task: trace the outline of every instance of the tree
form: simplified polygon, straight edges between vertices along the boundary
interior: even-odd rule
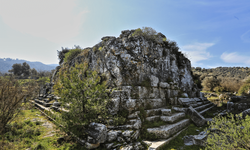
[[[62,106],[64,107],[69,103],[69,112],[62,112],[61,118],[64,126],[69,130],[80,137],[84,136],[85,132],[84,131],[88,125],[92,122],[100,122],[104,123],[108,116],[108,112],[106,107],[110,100],[107,94],[107,90],[106,81],[104,81],[105,76],[99,76],[96,71],[92,71],[88,69],[86,64],[75,64],[74,69],[73,67],[69,68],[66,64],[61,68],[59,72],[59,77],[54,86],[55,93],[61,97],[60,102],[62,102]]]
[[[22,72],[24,76],[29,76],[30,74],[30,68],[29,63],[28,65],[25,61],[22,65]]]
[[[30,70],[31,75],[33,76],[37,76],[38,74],[37,70],[34,68]]]
[[[220,84],[221,80],[219,78],[218,80],[216,76],[212,76],[210,77],[205,77],[205,78],[202,82],[203,90],[208,91],[214,91],[214,88],[218,86],[220,86]]]
[[[247,149],[248,150],[250,149],[250,116],[246,116],[246,118],[244,119],[238,119],[242,117],[240,116],[235,117],[231,114],[227,116],[229,117],[224,117],[218,116],[215,118],[213,118],[213,120],[209,125],[210,130],[208,130],[208,135],[206,147],[206,150],[228,149],[233,150]]]
[[[14,74],[15,75],[20,76],[22,73],[22,64],[16,64],[18,63],[12,65],[12,69],[7,72],[13,72]]]

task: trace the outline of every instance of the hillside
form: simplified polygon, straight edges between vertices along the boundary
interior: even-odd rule
[[[209,69],[207,69],[199,67],[192,67],[192,70],[194,74],[202,75],[201,76],[202,80],[203,79],[207,76],[225,77],[234,78],[241,80],[246,78],[246,77],[250,75],[250,68],[246,67],[220,67]]]
[[[8,58],[0,58],[0,72],[3,73],[7,73],[8,71],[8,70],[12,69],[12,65],[17,63],[21,63],[21,64],[25,62],[29,64],[31,69],[34,68],[38,71],[49,71],[55,69],[55,68],[57,65],[55,64],[47,65],[40,62],[32,62],[25,60],[14,59]]]

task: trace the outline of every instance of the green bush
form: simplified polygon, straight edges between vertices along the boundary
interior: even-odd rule
[[[225,88],[220,86],[218,86],[214,88],[214,91],[218,93],[226,91],[225,90]]]
[[[208,136],[206,146],[206,150],[211,150],[224,149],[231,150],[250,149],[250,116],[246,116],[246,119],[238,120],[240,119],[234,119],[234,115],[230,114],[226,117],[223,117],[219,116],[215,117],[212,122],[209,123],[209,128],[214,130],[213,131],[209,130],[208,131]]]
[[[79,49],[75,48],[77,49],[72,49],[68,52],[65,54],[64,62],[69,62],[73,60],[77,55],[81,53],[81,51],[83,50]]]
[[[248,79],[244,81],[244,83],[240,88],[238,92],[241,96],[242,95],[247,94],[247,93],[250,89],[250,80],[248,77]]]

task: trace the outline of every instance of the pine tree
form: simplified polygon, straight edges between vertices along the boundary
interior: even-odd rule
[[[84,131],[89,124],[89,123],[94,122],[104,123],[108,116],[107,105],[110,100],[107,94],[107,90],[106,81],[101,81],[102,77],[99,76],[96,71],[92,71],[88,70],[86,64],[75,64],[75,67],[70,68],[65,64],[63,68],[59,72],[59,77],[54,87],[55,93],[61,97],[60,101],[63,107],[69,106],[69,112],[62,112],[61,119],[62,124],[69,130],[80,137],[85,136]]]

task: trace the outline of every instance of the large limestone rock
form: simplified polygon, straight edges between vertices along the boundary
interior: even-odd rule
[[[70,66],[74,66],[75,62],[87,62],[90,69],[96,70],[102,74],[106,74],[110,80],[110,85],[117,87],[132,85],[137,86],[147,86],[159,88],[159,87],[166,88],[170,88],[171,85],[168,83],[172,82],[175,89],[181,90],[187,94],[186,96],[192,97],[196,96],[197,90],[196,86],[194,84],[193,79],[191,73],[191,64],[189,60],[181,53],[173,42],[163,41],[160,42],[158,41],[149,40],[142,36],[131,36],[135,30],[127,30],[122,32],[121,37],[103,37],[101,42],[97,44],[91,48],[86,48],[84,52],[70,62],[69,63]]]

